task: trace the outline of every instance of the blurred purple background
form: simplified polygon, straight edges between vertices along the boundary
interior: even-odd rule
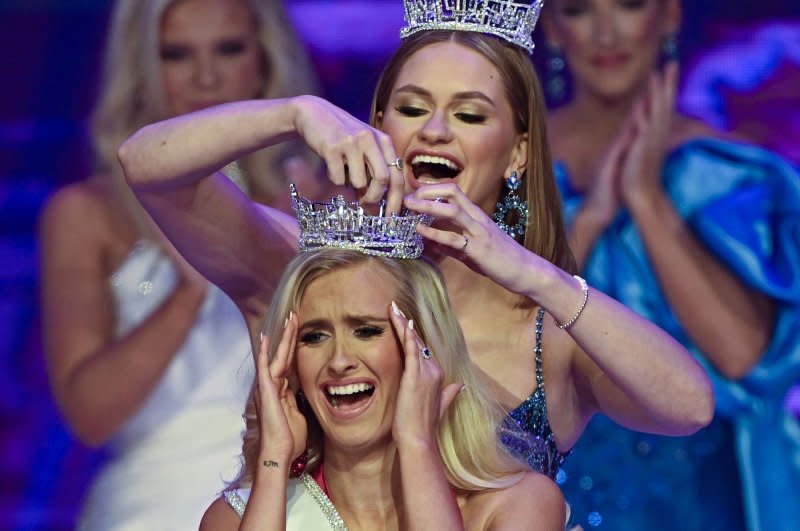
[[[109,2],[97,0],[4,0],[0,5],[0,77],[2,89],[0,107],[0,530],[71,529],[84,489],[103,454],[83,448],[68,434],[50,400],[41,350],[37,284],[36,219],[44,201],[57,187],[86,177],[91,167],[85,120],[97,91],[100,58],[109,14]],[[682,34],[683,84],[681,108],[721,128],[738,131],[800,163],[800,3],[781,0],[736,3],[728,0],[684,1],[685,20]],[[402,7],[397,0],[327,1],[288,1],[293,17],[317,67],[327,97],[364,119],[381,65],[398,43],[398,31],[402,23]]]

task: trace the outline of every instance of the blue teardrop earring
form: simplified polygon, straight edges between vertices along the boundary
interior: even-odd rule
[[[520,197],[517,193],[521,186],[522,180],[516,171],[512,171],[511,175],[505,182],[505,196],[497,203],[495,211],[493,215],[493,219],[500,229],[520,243],[524,240],[525,233],[529,218],[529,207],[527,201]]]
[[[672,61],[679,61],[680,55],[680,51],[676,32],[671,32],[666,36],[662,45],[662,59],[665,63]]]
[[[547,56],[545,78],[545,90],[551,102],[556,103],[563,101],[565,96],[566,84],[564,73],[566,62],[561,50],[558,46],[546,42],[546,50]]]

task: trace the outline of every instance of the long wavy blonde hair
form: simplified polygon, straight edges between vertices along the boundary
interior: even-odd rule
[[[116,154],[120,144],[142,126],[171,117],[161,74],[160,43],[160,25],[166,10],[181,0],[117,0],[113,11],[108,35],[100,93],[91,117],[91,133],[95,157],[95,170],[98,174],[111,176],[119,196],[138,222],[144,214],[122,178]],[[280,0],[240,0],[248,6],[256,22],[263,63],[264,83],[259,97],[276,98],[317,92],[317,85],[309,59],[294,32]],[[284,145],[259,151],[240,162],[252,191],[267,200],[285,192],[287,187],[282,178],[280,162],[287,154],[287,149],[298,151],[297,147]]]
[[[440,423],[437,438],[438,446],[448,480],[453,487],[462,491],[477,491],[507,487],[517,482],[527,467],[508,456],[498,443],[495,431],[507,414],[493,397],[486,380],[476,370],[470,360],[462,332],[452,310],[438,269],[425,259],[405,260],[367,256],[355,251],[324,249],[302,253],[293,260],[285,271],[268,312],[263,331],[270,337],[280,337],[285,320],[291,310],[298,308],[305,292],[311,282],[332,272],[365,264],[385,270],[395,281],[393,299],[404,314],[414,321],[421,338],[431,349],[443,370],[445,383],[462,382],[467,388],[458,395]],[[259,449],[259,429],[255,406],[256,394],[253,388],[246,407],[246,428],[243,439],[243,465],[240,474],[231,484],[230,489],[252,485]],[[321,461],[324,434],[312,411],[300,401],[300,405],[309,423],[308,466],[313,467]],[[278,342],[271,342],[269,354],[270,360],[276,353]]]

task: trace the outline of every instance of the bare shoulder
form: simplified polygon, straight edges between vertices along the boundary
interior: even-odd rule
[[[101,216],[107,211],[105,206],[109,200],[109,190],[95,179],[91,179],[86,181],[69,185],[62,188],[50,197],[42,213],[43,222],[68,223],[80,220],[84,225],[88,219]]]
[[[199,527],[199,531],[214,531],[237,530],[240,523],[240,518],[233,508],[228,504],[224,498],[220,497],[210,505],[204,514]]]
[[[63,242],[66,246],[78,245],[79,249],[85,250],[92,246],[102,247],[112,239],[112,207],[110,207],[110,196],[107,188],[93,180],[86,181],[66,186],[55,193],[47,202],[39,218],[39,231],[45,248],[52,243]]]
[[[563,494],[555,482],[545,475],[534,472],[526,472],[519,483],[501,492],[502,496],[501,503],[506,510],[505,513],[510,514],[513,510],[525,512],[536,516],[536,520],[550,524],[544,525],[539,529],[563,529],[565,518],[565,502]],[[525,500],[525,503],[520,503],[520,500]]]
[[[467,501],[463,510],[465,521],[470,529],[501,530],[551,531],[563,531],[566,518],[566,507],[563,495],[557,485],[546,476],[533,472],[526,472],[516,484],[507,488],[494,490],[471,496]]]
[[[693,140],[701,138],[734,139],[730,134],[714,128],[705,122],[701,120],[685,114],[676,114],[673,120],[670,142],[673,148]]]

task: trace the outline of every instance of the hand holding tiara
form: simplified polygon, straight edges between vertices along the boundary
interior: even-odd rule
[[[413,214],[404,208],[400,214],[386,215],[386,203],[381,201],[377,215],[369,215],[360,204],[346,201],[343,196],[338,196],[326,202],[316,202],[300,197],[295,186],[290,184],[292,202],[301,230],[299,245],[301,252],[323,247],[353,250],[369,255],[405,259],[414,259],[420,256],[424,247],[422,237],[417,231],[417,225],[430,225],[433,217],[425,214]]]
[[[528,282],[532,276],[523,271],[542,271],[553,268],[550,263],[527,249],[503,231],[480,207],[476,205],[453,183],[427,185],[418,189],[406,197],[405,204],[414,211],[429,215],[439,222],[436,227],[419,226],[418,231],[426,240],[436,243],[447,254],[465,263],[474,270],[488,277],[508,290],[517,293],[529,293],[532,287]]]
[[[404,190],[404,178],[401,165],[396,163],[398,158],[391,141],[386,134],[368,125],[323,99],[314,96],[304,95],[292,99],[295,116],[294,120],[296,131],[309,147],[325,161],[330,179],[334,184],[341,185],[349,184],[358,189],[365,190],[361,202],[375,204],[386,195],[386,209],[389,214],[400,212]]]

